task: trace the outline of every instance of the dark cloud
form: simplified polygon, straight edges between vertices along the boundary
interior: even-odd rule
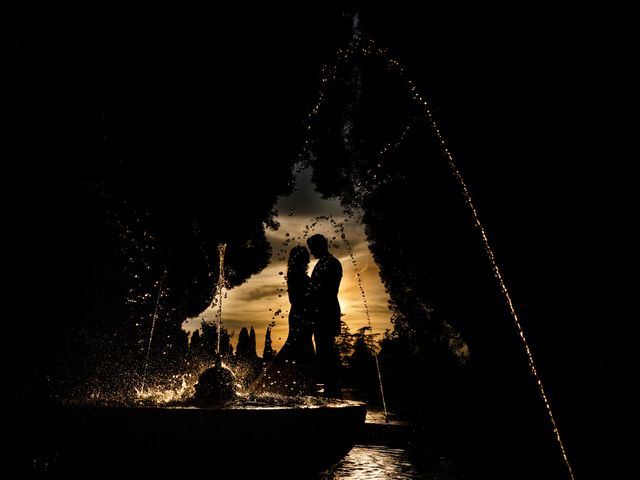
[[[278,294],[277,289],[282,287],[279,285],[275,284],[273,285],[265,285],[253,288],[246,290],[238,291],[237,300],[240,301],[254,301],[274,297]]]

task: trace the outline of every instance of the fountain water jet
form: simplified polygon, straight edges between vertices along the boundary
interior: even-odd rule
[[[147,372],[152,341],[159,310],[159,306],[163,290],[167,272],[167,265],[165,265],[159,284],[156,300],[152,317],[152,323],[148,342],[141,387],[139,392],[139,396],[144,396],[145,383],[146,379]]]
[[[222,322],[222,305],[225,285],[224,262],[227,243],[218,244],[219,265],[218,280],[216,285],[214,298],[212,302],[212,306],[217,303],[216,325],[217,329],[216,350],[214,364],[201,373],[195,386],[195,394],[192,401],[197,405],[206,406],[219,405],[237,398],[236,389],[236,382],[234,374],[228,367],[223,364],[220,350]]]
[[[222,311],[223,291],[225,286],[224,263],[225,252],[227,246],[226,242],[218,245],[219,263],[219,275],[216,290],[218,305],[218,311],[216,319],[217,325],[217,334],[216,353],[219,358],[220,355],[220,346],[222,322]]]

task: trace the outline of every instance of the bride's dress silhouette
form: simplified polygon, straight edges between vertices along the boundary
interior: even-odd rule
[[[307,272],[310,260],[310,254],[304,246],[299,245],[292,248],[288,260],[287,277],[288,297],[291,305],[288,318],[289,324],[289,331],[287,340],[270,365],[259,376],[249,389],[251,393],[265,392],[289,395],[303,395],[315,393],[315,353],[312,339],[313,329],[308,310],[310,278]]]

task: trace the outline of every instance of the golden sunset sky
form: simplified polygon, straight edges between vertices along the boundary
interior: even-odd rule
[[[222,324],[230,331],[235,332],[232,341],[234,347],[241,327],[252,327],[256,330],[257,353],[262,356],[266,329],[278,309],[282,313],[275,318],[276,325],[272,330],[273,349],[279,350],[287,338],[289,304],[285,285],[286,263],[291,248],[299,243],[307,246],[303,237],[306,225],[310,225],[314,218],[320,216],[333,216],[337,223],[344,222],[344,232],[354,254],[358,271],[354,268],[346,245],[329,221],[321,221],[308,234],[321,233],[329,239],[336,238],[329,250],[341,261],[344,271],[339,293],[339,300],[345,321],[353,332],[360,328],[368,325],[357,275],[359,273],[369,310],[373,332],[382,334],[387,328],[392,328],[390,321],[391,313],[388,307],[388,297],[380,280],[378,267],[371,256],[365,236],[364,227],[357,217],[350,218],[344,213],[337,199],[322,199],[311,182],[311,169],[307,168],[297,175],[296,190],[290,196],[280,198],[276,205],[280,226],[278,230],[266,229],[266,235],[272,247],[271,263],[262,271],[240,286],[228,291],[222,307]],[[202,319],[215,323],[215,311],[210,307],[200,316],[186,320],[182,327],[190,333],[201,326]],[[309,274],[317,261],[312,257]]]

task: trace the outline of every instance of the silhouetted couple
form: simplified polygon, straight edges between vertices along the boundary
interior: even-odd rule
[[[339,384],[339,360],[335,345],[335,337],[340,334],[341,324],[341,313],[338,298],[338,293],[342,275],[342,267],[339,261],[329,252],[328,241],[323,235],[315,234],[307,240],[308,249],[301,245],[293,247],[288,260],[287,277],[288,295],[291,306],[289,313],[289,332],[286,342],[263,377],[259,379],[261,390],[268,390],[271,385],[273,391],[291,394],[316,394],[316,375],[319,383],[324,384],[324,396],[341,397],[341,390]],[[308,275],[310,252],[318,261],[310,277]],[[315,353],[313,343],[312,336],[315,341]]]

